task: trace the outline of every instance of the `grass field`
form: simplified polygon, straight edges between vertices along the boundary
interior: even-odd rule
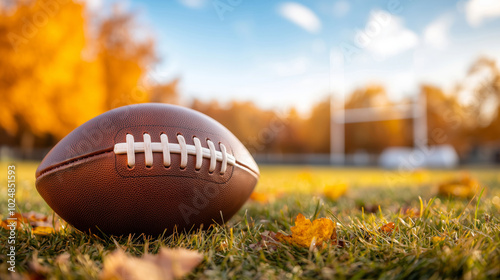
[[[491,279],[500,277],[500,169],[480,168],[465,171],[486,189],[482,196],[471,199],[437,196],[437,183],[463,174],[460,170],[400,172],[375,169],[342,169],[307,167],[263,166],[255,200],[249,202],[224,226],[219,226],[209,231],[146,240],[126,237],[103,240],[71,229],[47,235],[34,235],[30,229],[17,232],[17,273],[30,273],[31,277],[62,279],[90,279],[99,277],[105,257],[119,247],[134,256],[140,256],[147,252],[154,254],[162,247],[181,247],[196,250],[203,254],[203,262],[186,278],[311,279],[327,278],[346,279]],[[299,212],[311,219],[325,217],[332,219],[336,225],[337,240],[342,241],[325,246],[305,248],[286,243],[275,242],[273,246],[254,246],[262,240],[261,234],[267,231],[289,233]],[[34,173],[37,163],[17,163],[17,204],[21,212],[34,211],[51,215],[51,210],[37,193],[34,186]],[[7,230],[1,229],[0,278],[4,279],[7,275]],[[2,219],[7,215],[6,176],[2,176],[0,195]],[[347,188],[346,194],[337,199],[329,199],[324,190],[338,188]],[[380,227],[390,222],[395,223],[396,229],[386,233],[379,231]],[[7,173],[7,163],[0,163],[0,172]]]

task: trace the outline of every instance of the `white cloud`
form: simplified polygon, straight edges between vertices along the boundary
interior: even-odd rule
[[[207,0],[178,0],[180,3],[189,8],[192,8],[197,9],[201,8],[205,6],[207,2]]]
[[[453,22],[453,17],[450,15],[444,15],[429,24],[424,30],[423,37],[425,44],[437,49],[442,50],[446,49],[448,46],[450,41],[449,34],[449,30]]]
[[[371,12],[370,17],[364,29],[357,32],[355,36],[355,42],[359,47],[364,48],[373,55],[384,58],[389,56],[393,56],[415,47],[418,43],[419,39],[415,33],[405,27],[402,19],[396,16],[390,14],[384,11],[376,10]]]
[[[473,26],[479,26],[485,19],[489,18],[500,17],[500,1],[496,0],[471,0],[466,3],[465,10],[468,23]]]
[[[348,13],[350,9],[350,5],[348,1],[342,0],[335,2],[333,8],[333,12],[334,16],[339,18],[342,17]]]
[[[313,12],[308,8],[300,4],[292,2],[281,4],[278,10],[281,15],[285,18],[306,30],[312,33],[317,33],[321,28],[321,23],[319,19],[314,12]]]

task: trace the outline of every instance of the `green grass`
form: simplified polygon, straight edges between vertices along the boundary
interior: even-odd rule
[[[146,252],[155,253],[162,247],[182,247],[197,250],[204,254],[203,262],[187,278],[310,279],[328,278],[345,279],[456,279],[490,279],[500,277],[500,173],[498,169],[474,169],[467,171],[487,188],[481,199],[466,200],[447,197],[435,197],[437,183],[461,173],[457,171],[424,171],[399,173],[376,169],[342,169],[303,167],[265,167],[261,170],[261,179],[256,191],[275,197],[268,203],[249,202],[224,226],[219,226],[210,231],[178,235],[147,240],[127,237],[103,239],[86,235],[72,229],[47,236],[34,235],[29,231],[18,232],[17,269],[20,273],[39,271],[40,276],[56,279],[90,279],[99,277],[104,257],[119,247],[134,256],[141,256]],[[260,234],[265,231],[282,231],[289,233],[295,217],[299,212],[308,217],[329,217],[337,223],[337,236],[347,244],[343,247],[332,245],[319,249],[298,248],[283,243],[274,249],[252,250],[249,246],[261,240]],[[50,215],[51,211],[35,190],[34,181],[35,163],[17,163],[17,199],[19,210],[23,212],[32,210]],[[321,195],[322,188],[340,182],[348,183],[348,194],[336,201],[329,201]],[[6,252],[7,230],[0,230],[0,278],[7,276]],[[378,228],[388,222],[394,222],[399,230],[387,235],[378,233]],[[6,208],[7,195],[5,177],[1,177],[0,204]],[[421,210],[421,217],[409,218],[400,209],[409,207]],[[67,262],[56,257],[66,252],[70,256]],[[0,163],[0,172],[7,172],[7,163]],[[432,241],[435,236],[446,236],[442,242]],[[6,209],[1,211],[5,218]]]

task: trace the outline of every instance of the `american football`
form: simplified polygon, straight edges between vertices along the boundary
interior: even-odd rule
[[[81,231],[114,235],[137,234],[155,235],[208,227],[212,223],[223,223],[232,217],[244,204],[252,192],[259,178],[259,169],[249,152],[233,134],[218,122],[203,114],[193,110],[173,105],[147,103],[117,108],[94,118],[77,128],[59,142],[46,156],[36,171],[36,188],[52,209],[66,221]]]

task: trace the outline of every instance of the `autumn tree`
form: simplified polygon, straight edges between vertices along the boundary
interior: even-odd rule
[[[286,120],[271,110],[263,110],[259,108],[254,104],[250,102],[243,102],[233,101],[227,104],[222,105],[214,100],[205,102],[196,99],[192,102],[191,108],[206,114],[218,121],[235,134],[248,149],[253,153],[259,153],[274,152],[280,149],[277,140],[284,129]]]
[[[469,101],[464,106],[466,117],[474,122],[472,124],[473,128],[469,132],[469,137],[474,138],[477,143],[482,143],[494,141],[499,141],[500,137],[500,70],[495,60],[487,57],[482,57],[473,63],[469,70],[468,78],[474,78],[477,82],[472,85],[472,95]],[[461,85],[462,88],[468,85]]]
[[[145,38],[139,39],[138,34],[139,28],[135,22],[133,15],[120,10],[119,6],[115,6],[111,16],[103,20],[98,29],[98,33],[96,47],[98,53],[97,57],[102,69],[102,78],[106,93],[105,98],[105,109],[108,110],[120,106],[137,103],[148,102],[149,98],[148,90],[150,90],[148,82],[141,84],[141,78],[148,69],[153,65],[157,58],[154,52],[154,42],[151,36],[145,35]],[[142,28],[141,33],[146,32]],[[157,85],[157,90],[161,88]]]
[[[351,153],[358,150],[362,150],[374,153],[378,153],[390,146],[412,146],[412,139],[411,128],[412,124],[411,120],[401,120],[396,119],[383,121],[358,123],[349,123],[345,125],[346,145],[346,151]],[[379,113],[388,116],[392,115],[397,116],[397,113],[391,108],[394,104],[390,101],[384,88],[380,85],[370,85],[356,90],[348,97],[345,106],[346,109],[366,108],[369,107],[379,111]]]
[[[456,96],[450,94],[446,94],[438,87],[430,85],[422,85],[420,93],[421,94],[425,95],[426,103],[427,126],[428,142],[429,145],[436,145],[449,144],[454,146],[462,155],[467,150],[470,140],[466,136],[464,132],[465,126],[464,110],[457,100]]]
[[[19,1],[12,5],[0,7],[0,98],[5,105],[0,112],[0,133],[9,137],[2,137],[1,143],[6,143],[6,138],[14,139],[28,149],[33,146],[34,140],[52,134],[56,140],[61,138],[77,126],[93,117],[117,106],[148,101],[153,90],[155,101],[164,101],[164,96],[170,96],[173,102],[177,85],[161,82],[150,85],[142,83],[143,77],[156,61],[154,42],[148,34],[139,38],[133,15],[116,9],[107,17],[93,14],[85,8],[85,2],[36,0],[30,1]]]
[[[82,59],[82,52],[87,46],[85,31],[84,6],[70,1],[38,1],[19,1],[9,12],[3,11],[0,16],[0,87],[0,98],[5,105],[0,112],[0,127],[12,135],[20,135],[22,143],[28,146],[33,143],[33,135],[42,135],[49,132],[60,138],[79,124],[104,111],[103,100],[105,96],[105,89],[98,79],[100,68],[97,61],[87,61]]]
[[[314,105],[311,110],[310,114],[304,122],[303,127],[304,146],[306,146],[308,153],[330,153],[330,98],[325,98]]]

